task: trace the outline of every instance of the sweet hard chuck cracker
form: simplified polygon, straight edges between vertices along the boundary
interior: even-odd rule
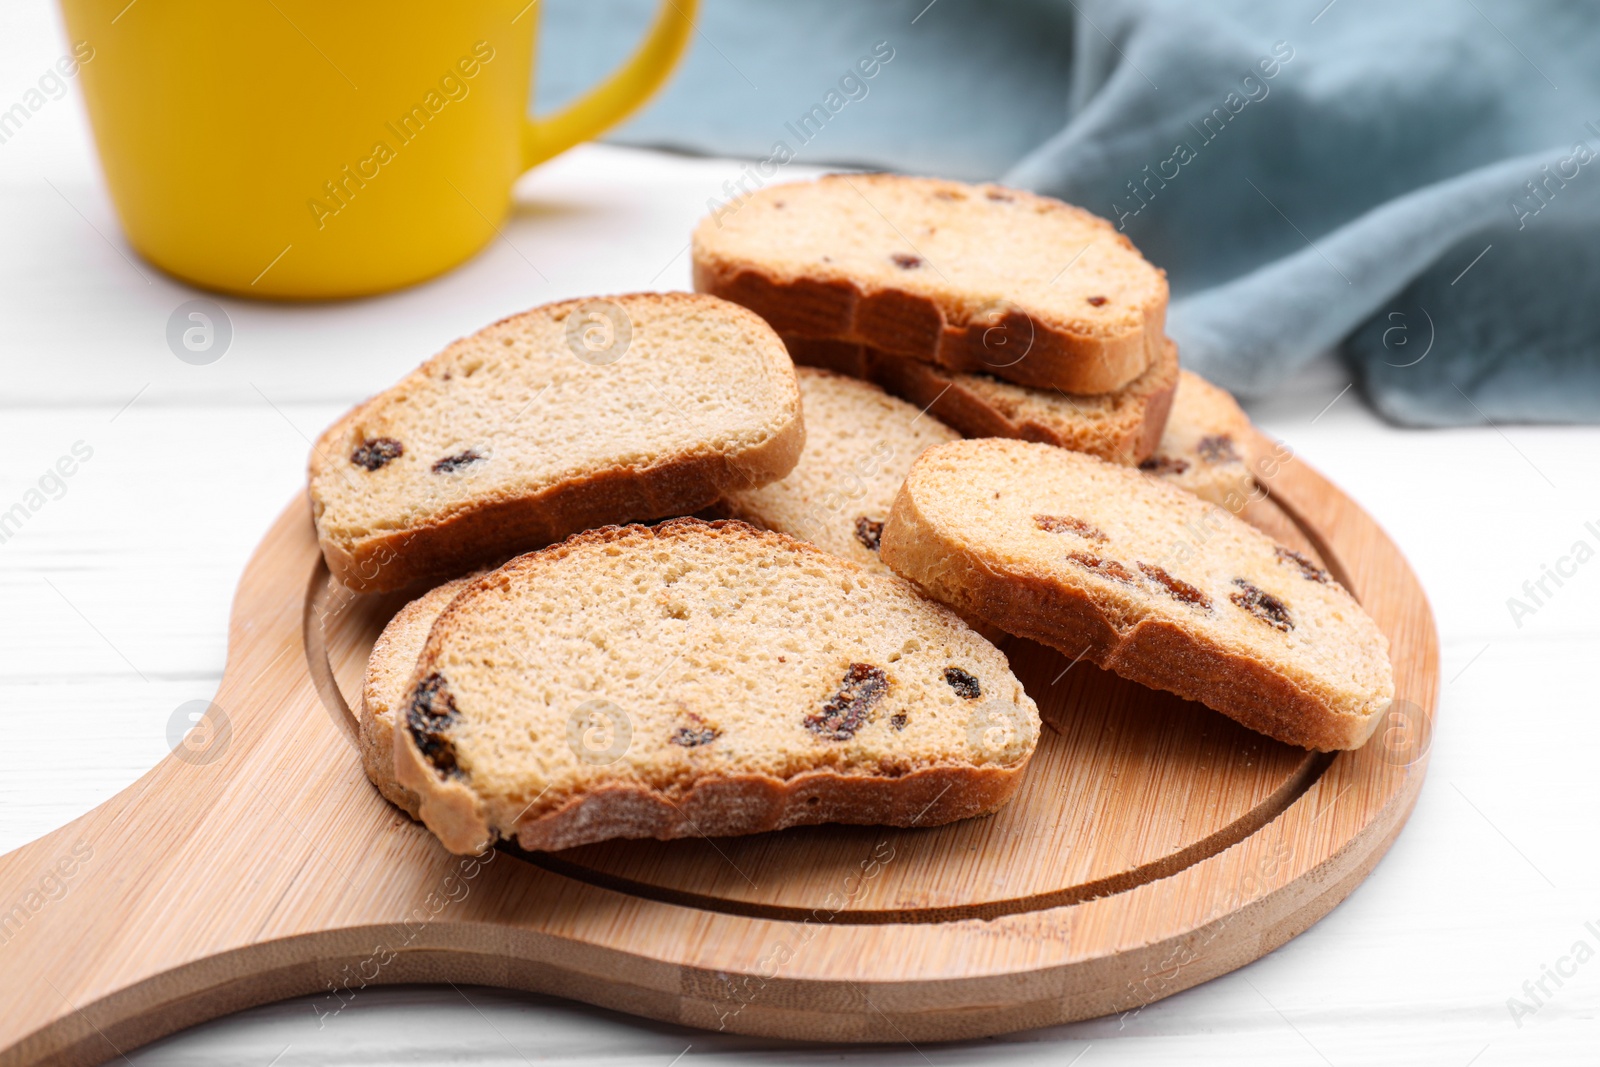
[[[418,796],[420,817],[450,850],[466,854],[504,837],[528,849],[560,849],[610,838],[740,834],[822,822],[929,826],[995,810],[1011,796],[1038,738],[1038,711],[997,649],[901,579],[873,572],[786,536],[732,521],[674,520],[655,526],[606,527],[516,559],[466,585],[435,620],[394,716],[397,783]]]
[[[858,343],[956,371],[989,373],[1019,384],[1089,395],[1117,390],[1143,373],[1161,354],[1168,293],[1166,278],[1105,220],[1057,200],[999,186],[880,174],[828,176],[814,181],[769,186],[701,221],[691,239],[695,288],[749,306],[787,336]]]
[[[404,606],[385,627],[371,650],[363,680],[358,718],[358,741],[365,773],[385,798],[415,817],[421,800],[413,791],[400,785],[395,777],[394,734],[397,712],[404,705],[416,663],[434,622],[455,596],[479,574],[441,584]]]
[[[731,517],[806,540],[835,555],[886,574],[890,573],[878,558],[879,537],[893,501],[913,461],[929,446],[958,439],[959,435],[933,417],[869,383],[807,366],[796,368],[805,412],[807,443],[799,462],[786,477],[761,488],[738,490],[725,496],[718,510]]]
[[[451,345],[390,389],[355,408],[321,435],[309,460],[309,493],[319,543],[333,577],[358,592],[394,590],[420,579],[448,577],[599,525],[691,513],[730,490],[766,484],[791,470],[803,446],[804,433],[793,366],[778,336],[754,313],[711,296],[664,292],[555,303],[509,317]]]
[[[1254,729],[1288,743],[1319,750],[1356,748],[1365,742],[1395,694],[1386,638],[1353,597],[1323,569],[1225,512],[1157,479],[1079,453],[1027,442],[984,438],[935,446],[914,463],[884,529],[880,555],[889,566],[962,613],[1099,665],[1134,681],[1203,703]]]
[[[1153,455],[1163,434],[1180,377],[1177,347],[1170,341],[1163,342],[1158,357],[1143,373],[1121,388],[1104,394],[1070,394],[1057,389],[1016,385],[986,373],[960,373],[858,344],[787,337],[783,338],[796,364],[820,367],[865,379],[937,417],[965,437],[1005,437],[1036,441],[1085,452],[1115,463],[1136,464]]]
[[[1256,493],[1253,472],[1262,470],[1266,457],[1263,439],[1231,394],[1192,372],[1182,371],[1163,434],[1154,452],[1138,467],[1181,488],[1237,514]]]
[[[1041,442],[1086,453],[1114,463],[1131,464],[1237,513],[1254,494],[1253,474],[1261,460],[1261,438],[1232,395],[1192,372],[1180,369],[1176,345],[1165,341],[1161,357],[1129,385],[1107,394],[1077,395],[1013,384],[986,374],[958,373],[853,343],[784,337],[794,362],[863,378],[927,411],[966,437],[1002,437]]]

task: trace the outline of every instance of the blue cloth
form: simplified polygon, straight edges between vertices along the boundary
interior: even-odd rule
[[[1074,201],[1116,222],[1172,281],[1169,327],[1187,365],[1245,396],[1269,395],[1315,354],[1337,345],[1377,410],[1406,425],[1600,420],[1600,5],[1512,0],[1209,0],[933,0],[708,0],[687,63],[657,100],[612,135],[617,142],[766,159],[779,141],[802,163],[836,163],[1005,182]],[[627,53],[654,0],[547,0],[538,92],[547,105],[587,84]],[[858,65],[881,41],[893,55],[866,78]]]

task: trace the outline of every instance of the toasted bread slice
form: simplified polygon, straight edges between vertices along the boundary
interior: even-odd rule
[[[1256,492],[1253,475],[1262,459],[1262,437],[1231,394],[1190,371],[1182,371],[1166,424],[1156,450],[1138,466],[1143,470],[1237,514]]]
[[[792,363],[777,336],[752,312],[712,297],[681,292],[559,302],[513,316],[454,343],[389,390],[355,408],[322,434],[310,457],[310,496],[319,542],[332,574],[346,586],[362,592],[398,589],[419,579],[451,576],[598,525],[693,512],[735,488],[764,484],[785,475],[798,459],[805,438]]]
[[[1365,742],[1395,693],[1385,637],[1349,593],[1313,562],[1275,543],[1251,526],[1175,487],[1087,455],[1038,444],[990,438],[935,446],[917,459],[895,503],[880,546],[884,562],[957,610],[1104,667],[1137,682],[1196,700],[1281,741],[1319,750],[1356,748]]]
[[[805,413],[808,442],[797,466],[782,479],[763,487],[736,491],[724,497],[721,510],[731,517],[811,542],[826,551],[886,574],[890,573],[878,558],[878,539],[895,496],[916,457],[929,446],[958,439],[960,435],[933,417],[867,382],[809,367],[798,367],[797,372]]]
[[[371,650],[361,692],[361,705],[358,712],[359,746],[366,774],[384,797],[416,818],[420,801],[415,793],[396,782],[393,737],[398,708],[404,705],[416,663],[435,620],[455,596],[478,574],[442,584],[405,605],[387,624]]]
[[[1017,385],[987,374],[955,372],[854,343],[785,337],[785,344],[796,364],[821,367],[866,379],[918,406],[968,437],[1006,437],[1040,442],[1089,453],[1111,462],[1128,465],[1140,463],[1157,450],[1179,380],[1179,360],[1175,343],[1164,341],[1158,360],[1130,383],[1108,394],[1081,395]]]
[[[1038,713],[998,650],[901,579],[874,573],[783,535],[735,522],[684,518],[658,525],[599,529],[521,557],[470,583],[436,619],[418,662],[395,748],[398,783],[419,794],[421,818],[452,852],[473,852],[499,838],[514,838],[525,849],[559,849],[609,838],[741,834],[819,822],[931,825],[995,810],[1010,796],[1038,738]]]
[[[715,211],[697,226],[692,241],[695,287],[751,307],[787,336],[855,342],[960,372],[986,372],[1015,383],[1081,394],[1113,392],[1139,376],[1160,355],[1168,296],[1165,274],[1145,261],[1127,238],[1098,216],[1050,198],[997,186],[880,174],[827,176],[819,180],[768,187]]]
[[[786,337],[784,341],[797,365],[823,368],[869,380],[924,409],[967,437],[1004,437],[1051,444],[1120,464],[1133,464],[1237,514],[1254,494],[1253,472],[1261,459],[1262,437],[1229,393],[1179,366],[1176,346],[1168,341],[1158,362],[1123,389],[1108,394],[1081,396],[1011,384],[984,374],[959,374],[857,344]]]

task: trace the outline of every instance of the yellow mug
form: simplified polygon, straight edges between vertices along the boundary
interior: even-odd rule
[[[151,263],[192,284],[241,295],[283,299],[346,298],[389,290],[427,279],[467,259],[495,236],[510,207],[512,184],[524,170],[610,127],[643,103],[665,79],[686,47],[698,0],[665,0],[643,42],[626,63],[583,97],[547,119],[527,116],[538,14],[535,0],[64,0],[65,24],[81,62],[79,76],[113,202],[131,244]]]

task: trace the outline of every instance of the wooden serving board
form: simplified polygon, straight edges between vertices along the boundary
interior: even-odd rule
[[[997,815],[936,828],[813,827],[742,838],[615,842],[539,856],[503,848],[476,859],[453,856],[373,790],[359,767],[351,709],[371,642],[406,596],[359,597],[331,583],[319,558],[304,500],[293,501],[266,536],[243,575],[233,608],[228,665],[212,709],[171,756],[121,794],[63,828],[0,859],[0,963],[9,987],[0,1021],[0,1064],[94,1064],[196,1022],[266,1001],[314,993],[308,1012],[331,1017],[368,985],[407,982],[481,983],[552,993],[667,1021],[744,1033],[832,1041],[930,1041],[988,1035],[1139,1008],[1263,956],[1325,915],[1367,875],[1404,824],[1423,781],[1438,685],[1437,635],[1423,591],[1396,547],[1364,512],[1302,462],[1289,461],[1245,516],[1284,543],[1318,557],[1364,604],[1390,638],[1398,700],[1368,747],[1341,755],[1314,755],[1258,736],[1201,706],[1139,687],[1032,643],[1012,641],[1006,649],[1047,726],[1018,797]]]

